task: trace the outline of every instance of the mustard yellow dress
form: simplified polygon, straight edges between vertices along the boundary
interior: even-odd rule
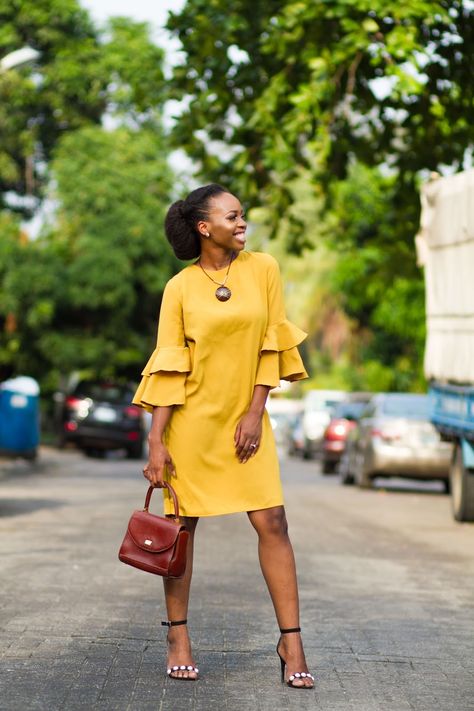
[[[151,411],[154,406],[175,406],[165,434],[167,446],[176,469],[176,477],[168,477],[179,496],[181,514],[198,517],[264,509],[283,504],[276,447],[268,414],[264,414],[261,444],[256,454],[243,464],[235,457],[234,434],[238,423],[249,407],[256,383],[276,388],[282,379],[293,381],[305,378],[307,374],[296,346],[305,339],[306,334],[286,319],[278,264],[270,255],[254,252],[240,252],[232,263],[227,284],[233,294],[227,302],[219,302],[215,295],[217,285],[212,283],[197,264],[189,265],[169,281],[164,291],[159,321],[157,345],[142,373],[143,377],[132,402]],[[165,513],[173,513],[171,498],[164,489]],[[209,273],[216,281],[223,282],[226,273],[225,269]]]

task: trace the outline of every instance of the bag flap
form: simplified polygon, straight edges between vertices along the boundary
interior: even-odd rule
[[[173,546],[179,533],[185,527],[173,520],[151,514],[145,511],[135,511],[129,521],[128,530],[135,544],[140,548],[145,551],[156,553],[164,551]]]

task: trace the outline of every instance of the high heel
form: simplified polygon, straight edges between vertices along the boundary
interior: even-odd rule
[[[199,670],[197,667],[190,665],[175,665],[172,667],[167,668],[167,676],[172,679],[188,681],[196,681],[198,678]],[[160,625],[170,628],[175,626],[186,625],[187,623],[187,619],[183,620],[177,621],[162,621]],[[196,673],[196,677],[185,676],[174,676],[179,671],[184,671]]]
[[[276,648],[276,650],[280,660],[281,670],[281,682],[287,684],[290,688],[301,689],[314,689],[314,676],[308,672],[297,672],[289,676],[286,681],[285,678],[286,660],[280,655],[279,648],[281,641],[281,635]],[[297,627],[295,628],[290,628],[284,629],[280,628],[280,635],[292,633],[301,633],[301,627]],[[309,677],[313,683],[310,687],[304,684],[300,686],[293,683],[295,679],[304,679]]]

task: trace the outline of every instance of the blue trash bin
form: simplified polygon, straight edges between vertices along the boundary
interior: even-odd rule
[[[32,378],[25,376],[22,376],[0,383],[0,453],[15,456],[21,456],[28,459],[36,459],[39,442],[39,387],[37,382]]]

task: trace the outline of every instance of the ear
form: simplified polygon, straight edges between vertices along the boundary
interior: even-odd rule
[[[208,238],[210,230],[209,229],[208,223],[204,221],[199,221],[197,224],[197,228],[199,233],[202,238]]]

